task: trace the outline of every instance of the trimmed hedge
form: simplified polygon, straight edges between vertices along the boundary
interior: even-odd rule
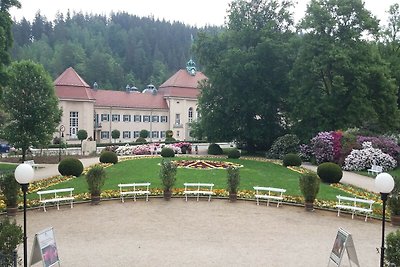
[[[286,154],[283,159],[283,166],[287,167],[288,166],[300,166],[302,163],[301,159],[297,154],[289,153],[290,154]]]
[[[116,153],[111,151],[105,151],[101,153],[99,160],[102,163],[110,163],[114,164],[118,163],[118,157]]]
[[[213,143],[209,145],[207,153],[211,155],[221,155],[223,154],[223,150],[221,148],[218,144]]]
[[[84,168],[82,163],[79,159],[70,157],[68,158],[66,158],[61,161],[58,166],[58,170],[61,175],[66,176],[72,175],[78,177],[82,174]]]
[[[167,147],[163,147],[165,148],[162,148],[161,152],[161,156],[164,157],[168,158],[169,157],[175,157],[175,153],[174,153],[173,149]]]
[[[343,175],[343,172],[341,168],[338,164],[330,162],[326,162],[321,164],[320,164],[317,169],[317,173],[321,180],[325,183],[338,183],[341,179]]]
[[[241,154],[239,150],[235,148],[233,148],[227,151],[229,152],[227,153],[228,157],[229,158],[236,159],[240,158]]]

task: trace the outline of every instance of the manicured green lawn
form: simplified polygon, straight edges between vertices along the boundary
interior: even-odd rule
[[[298,184],[299,173],[293,171],[279,165],[268,162],[244,159],[236,159],[238,160],[229,159],[228,161],[244,165],[240,170],[241,180],[239,190],[253,190],[253,186],[263,186],[278,187],[287,189],[286,195],[298,196],[301,195]],[[131,160],[123,161],[115,165],[106,168],[107,177],[103,190],[119,190],[118,183],[151,182],[151,188],[161,188],[161,182],[159,178],[159,164],[162,158],[143,158]],[[188,182],[194,182],[215,183],[214,189],[226,189],[226,178],[227,174],[226,170],[215,169],[203,170],[178,168],[177,176],[176,188],[184,188],[183,183]],[[72,180],[64,182],[48,188],[49,189],[58,188],[75,187],[74,194],[87,192],[87,186],[84,175]],[[336,194],[349,195],[342,191],[325,184],[321,184],[320,191],[317,199],[330,200],[336,200]],[[207,159],[210,160],[221,161],[222,159]],[[185,159],[189,158],[174,158],[174,160]],[[34,194],[30,198],[35,198]]]
[[[0,173],[5,172],[9,172],[7,171],[13,172],[17,166],[17,165],[14,164],[0,163]]]

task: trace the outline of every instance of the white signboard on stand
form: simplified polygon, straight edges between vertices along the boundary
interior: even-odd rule
[[[347,232],[343,229],[339,228],[335,239],[328,264],[328,267],[332,261],[335,265],[335,266],[339,267],[343,258],[344,252],[347,251],[348,259],[349,257],[350,267],[352,261],[355,265],[359,267],[360,266],[358,260],[353,240],[351,234]]]
[[[60,266],[60,261],[58,256],[58,252],[55,239],[53,228],[48,228],[36,234],[34,239],[33,244],[30,262],[30,266],[42,261],[43,267]]]

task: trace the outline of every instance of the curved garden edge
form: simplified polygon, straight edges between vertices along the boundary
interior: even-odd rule
[[[51,186],[75,178],[71,176],[54,176],[30,184],[30,188],[29,193],[33,193]],[[367,192],[363,190],[359,190],[355,187],[341,184],[333,184],[331,185],[343,191],[359,197],[365,197],[375,200],[377,204],[381,205],[382,203],[378,194]],[[335,209],[336,201],[316,200],[313,206],[316,208],[331,211],[338,211]],[[304,206],[304,200],[302,196],[296,196],[284,195],[283,203],[287,205],[300,206]],[[254,192],[253,190],[238,190],[238,199],[248,201],[255,201]],[[102,201],[110,199],[119,199],[119,190],[106,190],[101,193],[101,199]],[[214,198],[225,199],[229,200],[229,192],[223,189],[213,189],[215,194]],[[76,201],[73,203],[78,203],[90,201],[90,193],[75,194]],[[260,161],[271,162],[275,164],[282,165],[281,161],[255,157],[242,157],[242,159]],[[144,157],[148,157],[152,158],[161,156],[149,155],[143,155],[139,156],[125,156],[120,158],[120,161],[139,159]],[[199,158],[222,159],[226,159],[226,156],[192,155],[187,158]],[[154,188],[150,190],[151,192],[150,197],[162,197],[163,193],[163,190],[158,188]],[[28,200],[27,205],[28,208],[36,208],[41,205],[37,199]],[[175,188],[173,191],[173,197],[183,197],[184,188]],[[374,209],[371,218],[382,218],[382,211],[380,207]],[[301,174],[310,170],[300,167],[287,167],[290,169]],[[5,212],[6,209],[4,201],[0,198],[0,211]],[[97,164],[95,164],[84,169],[83,175],[92,167]],[[112,164],[100,164],[104,167],[112,166]],[[389,213],[387,210],[386,218],[391,218]],[[19,203],[19,207],[22,207],[22,203]]]

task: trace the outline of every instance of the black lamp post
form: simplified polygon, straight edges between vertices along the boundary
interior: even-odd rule
[[[59,145],[59,163],[61,160],[61,153],[62,141],[63,136],[64,138],[64,133],[65,129],[64,125],[61,125],[59,129],[60,136]]]
[[[381,246],[381,250],[380,267],[383,267],[384,265],[385,242],[385,221],[386,203],[388,196],[393,189],[394,187],[394,182],[393,178],[390,174],[386,173],[381,173],[379,174],[378,174],[375,180],[375,187],[377,188],[381,195],[382,203],[383,201],[382,208],[382,229]]]
[[[27,164],[20,164],[16,169],[14,174],[15,176],[16,181],[20,184],[23,192],[23,197],[24,223],[23,227],[24,235],[23,233],[24,253],[24,267],[27,267],[27,231],[26,222],[27,224],[26,215],[26,194],[28,190],[29,186],[29,184],[33,179],[34,175],[34,171],[31,165]]]

